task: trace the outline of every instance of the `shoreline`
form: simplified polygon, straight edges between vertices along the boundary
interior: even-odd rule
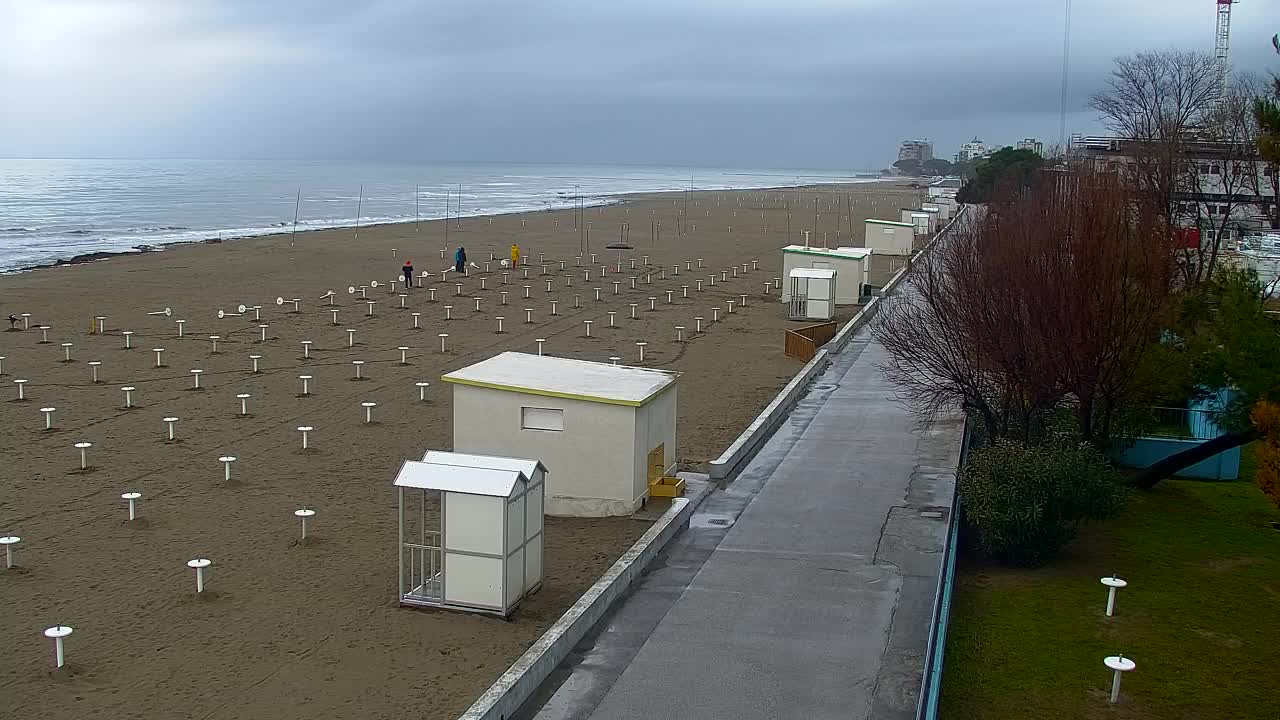
[[[224,231],[210,230],[211,236],[154,243],[140,243],[127,249],[113,250],[97,250],[59,258],[52,261],[8,269],[0,270],[0,277],[23,274],[39,270],[81,265],[117,258],[159,253],[171,248],[273,238],[291,235],[295,232],[274,228],[266,232],[223,236]],[[844,182],[812,184],[789,184],[742,188],[701,187],[694,189],[693,193],[714,192],[756,192],[770,190],[783,190],[796,191],[808,189],[846,186],[896,184],[921,179],[893,177],[889,178],[859,178]],[[592,199],[583,203],[583,208],[598,208],[624,204],[648,197],[675,194],[684,194],[684,190],[656,190],[585,196]],[[382,221],[363,224],[352,223],[310,227],[296,231],[296,235],[346,229],[359,229],[415,224],[427,225],[445,221],[444,217]],[[497,217],[512,215],[557,212],[574,209],[575,203],[557,204],[561,196],[556,195],[557,199],[538,209],[521,208],[450,215],[448,219]]]
[[[10,439],[13,474],[2,505],[30,549],[17,557],[32,570],[9,589],[10,621],[0,626],[0,645],[21,649],[0,671],[11,714],[37,720],[133,715],[168,717],[217,706],[220,715],[288,720],[339,720],[356,707],[369,717],[393,717],[408,707],[425,720],[456,719],[649,528],[635,519],[547,518],[543,585],[507,622],[455,613],[402,610],[393,600],[401,571],[393,478],[405,459],[454,446],[452,389],[438,377],[503,352],[537,352],[603,363],[613,361],[681,373],[674,452],[679,471],[699,471],[723,452],[794,377],[801,363],[784,353],[783,334],[794,327],[777,295],[784,247],[802,226],[858,242],[866,218],[891,217],[923,193],[884,182],[793,193],[770,191],[635,194],[581,216],[571,209],[496,216],[448,228],[450,246],[462,245],[481,268],[462,277],[441,274],[443,225],[421,230],[399,224],[313,233],[295,244],[278,234],[262,242],[191,244],[121,262],[82,262],[61,272],[31,272],[0,277],[3,312],[30,315],[32,330],[3,334],[4,371],[27,380],[25,402],[0,402],[0,428]],[[30,631],[53,616],[94,641],[75,645],[73,662],[94,681],[81,692],[50,695],[39,666],[49,650],[29,642]],[[199,555],[216,563],[211,594],[195,613],[184,559]],[[411,290],[383,288],[410,258],[433,277]],[[499,257],[516,242],[529,262],[516,272],[484,268],[490,252]],[[130,525],[117,498],[124,491],[142,493],[145,524]],[[62,589],[93,581],[93,602],[65,604]],[[293,511],[302,504],[319,512],[301,544]],[[606,248],[630,224],[634,249],[617,255]],[[91,442],[88,469],[76,469],[74,442]],[[312,427],[311,446],[302,451],[297,427]],[[228,486],[220,456],[237,457]],[[57,408],[51,431],[35,410]],[[167,440],[164,417],[178,418],[174,441]],[[589,243],[572,227],[594,221]],[[376,292],[341,292],[377,280]],[[440,527],[434,505],[420,522]],[[841,307],[836,320],[848,320],[856,308]],[[230,309],[261,306],[243,316]]]

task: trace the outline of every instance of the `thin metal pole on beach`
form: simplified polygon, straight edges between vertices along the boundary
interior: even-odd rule
[[[420,190],[418,185],[415,185],[415,233],[417,233],[419,229],[419,200]]]
[[[687,231],[688,219],[688,206],[689,200],[694,188],[694,172],[691,170],[690,179],[690,184],[689,189],[685,194],[683,214],[681,225],[681,234],[683,234]]]
[[[360,226],[360,220],[362,212],[363,186],[361,183],[359,193],[358,206],[356,219],[354,239],[358,241],[358,234]]]
[[[295,214],[291,237],[291,247],[295,245],[296,234],[300,205],[300,187],[299,187],[295,204]]]
[[[458,199],[458,203],[455,204],[455,212],[457,216],[457,223],[456,227],[459,228],[461,227],[461,208],[462,188],[462,184],[458,184],[459,192]]]

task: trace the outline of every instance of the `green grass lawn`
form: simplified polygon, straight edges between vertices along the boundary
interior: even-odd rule
[[[1120,518],[1087,527],[1059,561],[1037,570],[1010,570],[971,558],[961,558],[947,642],[941,716],[945,720],[1007,720],[1021,718],[1108,718],[1178,720],[1233,718],[1280,719],[1280,532],[1269,527],[1280,515],[1249,479],[1235,482],[1164,481],[1150,492],[1136,492]],[[1110,672],[1101,661],[1119,651],[1134,659],[1138,668],[1124,677],[1120,705],[1109,705]],[[1115,572],[1131,584],[1119,594],[1115,617],[1104,616],[1106,593],[1098,578]],[[1252,478],[1252,452],[1245,450],[1241,478]]]

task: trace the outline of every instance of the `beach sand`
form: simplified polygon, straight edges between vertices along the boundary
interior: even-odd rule
[[[441,374],[507,350],[536,352],[535,338],[545,338],[549,354],[635,364],[638,340],[648,341],[644,366],[681,371],[678,439],[680,468],[699,471],[727,446],[801,366],[782,354],[785,321],[775,292],[765,300],[762,284],[778,276],[787,220],[783,200],[792,206],[792,242],[813,222],[813,199],[821,198],[815,245],[825,231],[832,246],[847,194],[857,241],[865,217],[893,217],[920,193],[879,184],[791,191],[697,192],[688,196],[688,233],[676,231],[685,194],[632,196],[621,204],[584,211],[591,226],[592,282],[582,282],[573,210],[463,219],[448,234],[480,265],[518,241],[530,262],[527,282],[514,273],[504,287],[495,261],[482,292],[478,272],[463,280],[463,298],[437,276],[452,260],[441,260],[444,222],[309,232],[214,244],[202,244],[0,277],[0,312],[31,313],[32,330],[0,333],[0,426],[5,443],[0,533],[19,535],[18,568],[0,573],[4,609],[0,632],[0,716],[19,718],[451,718],[461,712],[649,526],[637,519],[547,520],[545,584],[507,620],[397,607],[394,473],[404,459],[451,445],[450,394]],[[434,274],[435,304],[424,288],[409,291],[405,310],[384,287],[367,292],[377,303],[373,317],[347,286],[397,278],[404,258]],[[621,295],[597,278],[624,221],[635,249],[622,252]],[[66,644],[69,668],[52,672],[52,645],[40,632],[55,623],[76,628]],[[208,596],[197,601],[189,558],[211,558]],[[252,316],[216,318],[240,304],[261,305],[266,342]],[[126,523],[125,491],[142,491],[139,522]],[[302,506],[317,509],[302,545],[293,511]],[[629,263],[646,255],[655,271],[651,285]],[[300,453],[299,425],[313,425],[312,453]],[[335,290],[340,324],[333,326],[322,293]],[[88,473],[81,473],[75,442],[90,441]],[[302,298],[298,314],[274,304],[275,297]],[[176,443],[165,442],[165,416],[177,416]],[[250,393],[249,417],[238,417],[237,393]],[[377,401],[373,425],[365,424],[361,401]],[[229,487],[218,457],[236,455]],[[17,378],[28,378],[25,403],[14,402]],[[311,397],[300,397],[299,374],[311,374]],[[743,293],[749,302],[729,316],[722,309]],[[106,334],[90,334],[93,317],[105,316]],[[418,402],[417,381],[430,381],[427,404]],[[39,408],[58,407],[49,433]],[[90,383],[90,361],[100,361],[100,384]],[[133,409],[123,409],[125,385],[134,386]],[[849,220],[840,219],[840,245],[849,243]],[[262,354],[260,374],[251,374],[249,354]],[[721,284],[717,274],[733,265],[740,273]],[[698,315],[705,317],[704,335],[690,337]],[[661,240],[650,242],[650,223],[661,221]],[[583,319],[596,319],[591,340],[583,337]],[[688,343],[675,343],[675,325],[685,325]],[[362,383],[352,380],[356,359],[364,360]],[[448,332],[449,353],[439,353],[439,332]],[[41,344],[37,324],[49,325],[49,344]],[[310,360],[301,359],[303,339],[313,340]],[[125,350],[121,330],[131,330],[134,350]],[[155,347],[165,348],[163,368],[155,368]],[[606,310],[618,311],[617,328],[608,328]],[[693,290],[716,271],[717,286]],[[496,315],[505,315],[505,334],[495,334]],[[546,253],[549,276],[542,276],[538,253]],[[421,312],[421,330],[412,330],[411,312]],[[409,365],[399,365],[401,346],[409,346]],[[629,303],[639,303],[638,320],[628,319]],[[510,291],[507,308],[499,307],[499,290]],[[347,347],[347,328],[356,328],[355,347]],[[71,362],[64,362],[63,342],[72,342]],[[190,369],[204,370],[196,391]],[[147,315],[169,306],[173,317]]]

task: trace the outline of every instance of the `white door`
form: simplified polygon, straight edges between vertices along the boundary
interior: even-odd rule
[[[824,320],[832,318],[832,281],[819,278],[809,278],[808,283],[808,298],[806,308],[806,318]]]

